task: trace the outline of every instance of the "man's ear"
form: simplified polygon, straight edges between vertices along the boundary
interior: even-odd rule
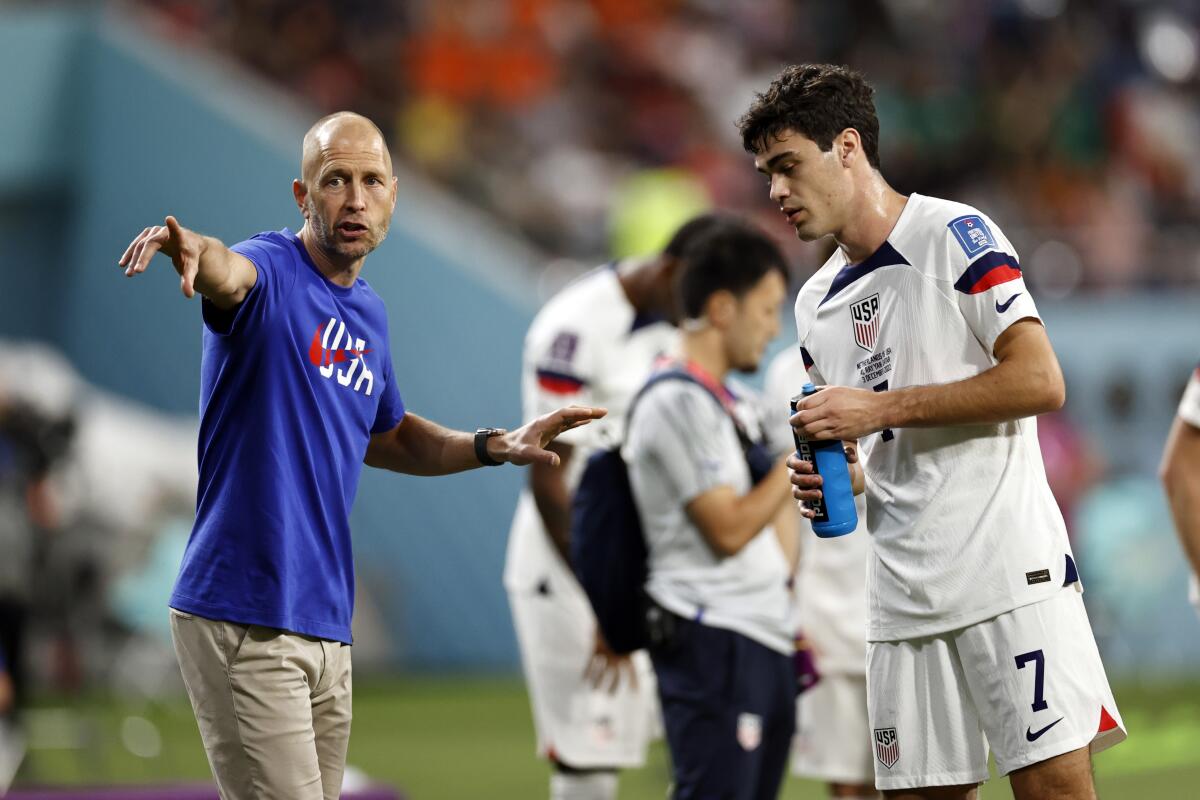
[[[305,219],[308,220],[308,210],[305,202],[308,192],[307,188],[303,182],[299,179],[294,179],[292,188],[295,201]]]
[[[858,131],[853,128],[846,128],[838,135],[836,143],[839,153],[839,159],[842,167],[848,167],[862,155],[862,147],[861,138]]]
[[[719,290],[710,296],[705,305],[705,311],[710,324],[719,329],[726,329],[733,323],[737,310],[737,301],[733,294],[727,290]]]

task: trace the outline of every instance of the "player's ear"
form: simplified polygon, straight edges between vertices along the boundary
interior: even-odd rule
[[[839,153],[839,159],[843,167],[849,167],[853,162],[861,153],[861,139],[857,130],[853,128],[847,128],[838,135],[836,143]]]

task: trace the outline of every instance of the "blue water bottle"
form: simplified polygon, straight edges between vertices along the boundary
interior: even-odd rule
[[[851,478],[843,444],[840,440],[808,440],[792,429],[798,456],[814,465],[814,471],[823,478],[821,499],[806,504],[816,512],[811,526],[818,537],[831,538],[851,533],[858,525],[858,518],[854,500]],[[811,396],[819,390],[811,383],[806,383],[803,388],[801,397]],[[796,414],[798,398],[793,398],[790,403],[792,414]]]

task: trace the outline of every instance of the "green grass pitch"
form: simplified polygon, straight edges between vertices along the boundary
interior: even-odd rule
[[[547,796],[548,767],[534,758],[533,732],[523,684],[516,678],[416,677],[360,680],[355,692],[355,717],[348,762],[374,779],[401,787],[412,800],[447,798],[536,798]],[[205,779],[210,776],[186,698],[149,706],[108,697],[93,697],[69,702],[43,697],[34,715],[33,746],[19,779],[21,784],[138,784]],[[1096,758],[1098,792],[1106,800],[1200,796],[1200,684],[1162,684],[1148,687],[1118,686],[1117,696],[1130,731],[1130,739]],[[668,768],[664,746],[657,744],[646,768],[622,774],[621,800],[662,800],[667,790]],[[782,799],[797,800],[826,797],[822,786],[788,777]],[[1006,781],[991,780],[982,793],[987,800],[1010,799]],[[133,755],[123,740],[144,751],[142,756]]]

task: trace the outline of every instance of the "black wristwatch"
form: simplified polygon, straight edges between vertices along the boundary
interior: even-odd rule
[[[503,462],[497,461],[491,457],[487,450],[487,442],[491,437],[506,434],[508,432],[504,429],[494,428],[480,428],[475,431],[474,438],[474,450],[477,458],[480,463],[485,466],[500,466]]]

